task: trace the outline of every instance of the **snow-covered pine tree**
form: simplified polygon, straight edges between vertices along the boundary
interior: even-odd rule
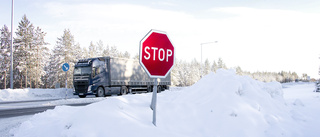
[[[41,76],[41,80],[43,83],[42,88],[49,88],[49,77],[50,69],[49,65],[50,59],[49,59],[48,60],[48,61],[44,67],[43,70],[44,70],[44,74]],[[49,58],[51,57],[51,55],[49,52]]]
[[[136,53],[132,58],[133,59],[139,60],[139,54]]]
[[[211,67],[211,70],[212,72],[216,72],[218,70],[218,66],[216,62],[217,61],[213,61],[213,63]]]
[[[122,58],[126,58],[129,59],[130,57],[130,53],[127,51],[126,51],[122,54]]]
[[[35,28],[25,15],[24,15],[19,23],[19,25],[16,33],[17,37],[16,36],[15,43],[16,49],[15,56],[16,66],[20,73],[17,74],[23,75],[25,82],[25,87],[29,86],[38,88],[42,82],[40,77],[45,74],[43,69],[45,65],[48,48],[46,47],[47,43],[44,40],[46,33],[42,31],[39,27]],[[18,76],[20,77],[20,85],[22,88],[22,76]]]
[[[84,49],[83,47],[81,52],[82,54],[81,58],[78,59],[82,59],[87,58],[89,57],[89,53],[87,48],[84,47]]]
[[[46,33],[42,31],[39,27],[37,27],[34,32],[34,43],[33,50],[34,54],[33,58],[32,75],[31,74],[33,82],[34,80],[34,84],[35,88],[37,88],[42,84],[41,75],[42,77],[45,73],[44,68],[49,57],[48,51],[49,49],[45,46],[49,44],[44,41],[44,38],[46,34]]]
[[[179,85],[178,78],[178,67],[180,66],[177,66],[177,62],[179,62],[177,60],[179,59],[175,58],[175,62],[176,62],[174,66],[171,71],[171,84],[174,85]]]
[[[200,79],[201,75],[201,69],[200,62],[199,62],[195,59],[194,58],[191,62],[191,63],[189,67],[190,76],[188,80],[188,86],[193,84],[195,83]]]
[[[234,69],[236,70],[236,74],[239,75],[243,75],[243,72],[240,66],[238,66]]]
[[[188,63],[185,61],[180,60],[175,64],[177,68],[177,70],[178,72],[176,76],[177,76],[178,86],[189,86],[191,77],[191,72],[192,74],[191,70],[190,65],[191,67],[190,63]]]
[[[56,82],[57,84],[58,80],[59,82],[57,72],[59,68],[57,65],[58,60],[60,60],[59,55],[56,53],[59,52],[55,49],[53,49],[50,54],[49,61],[46,66],[45,69],[46,73],[45,77],[47,78],[45,85],[46,89],[47,87],[52,88],[54,88]]]
[[[110,50],[109,51],[109,56],[114,57],[119,57],[120,53],[117,48],[116,46],[111,46]]]
[[[218,69],[223,68],[223,69],[227,69],[226,65],[225,64],[222,59],[223,58],[219,58],[218,61]]]
[[[34,27],[32,23],[27,19],[26,15],[24,15],[19,23],[16,34],[16,38],[14,39],[16,48],[16,52],[14,53],[15,61],[17,65],[17,69],[22,73],[19,73],[25,77],[25,86],[27,89],[28,84],[31,85],[29,81],[28,83],[29,72],[33,72],[30,69],[33,64],[33,60],[32,58],[34,54],[33,50],[34,42],[33,44],[34,32]],[[20,86],[22,87],[22,77],[20,77],[21,82]]]
[[[206,59],[204,63],[204,70],[203,74],[204,72],[203,76],[204,76],[210,73],[211,71],[210,63],[208,59]]]
[[[73,52],[74,55],[76,60],[82,59],[85,58],[85,55],[81,48],[79,43],[78,42],[75,46],[75,48]]]
[[[97,53],[97,48],[95,44],[94,45],[92,41],[91,40],[89,47],[89,51],[88,52],[89,54],[89,58],[97,57],[96,51]]]
[[[102,56],[110,56],[111,55],[109,45],[107,45],[104,49],[103,47],[103,51]]]
[[[2,83],[2,88],[6,89],[6,87],[8,83],[8,77],[10,69],[10,46],[11,40],[10,42],[11,34],[7,26],[5,25],[1,28],[0,33],[1,31],[0,40],[0,60],[2,60],[1,64],[0,65],[0,83]],[[1,89],[1,85],[0,87]]]
[[[96,56],[98,57],[102,57],[103,56],[104,46],[103,41],[101,40],[99,40],[96,45],[97,45],[96,48]]]
[[[291,74],[290,72],[290,78],[293,82],[294,81],[299,78],[296,72],[292,72]]]
[[[56,66],[55,70],[57,73],[56,75],[59,80],[61,86],[64,87],[66,78],[65,77],[65,72],[62,71],[61,67],[64,63],[68,63],[70,66],[69,72],[67,78],[68,83],[68,87],[72,87],[72,78],[73,76],[71,72],[73,72],[75,62],[77,61],[76,54],[75,56],[76,53],[74,49],[76,48],[74,43],[74,37],[71,33],[69,29],[65,29],[63,34],[61,37],[57,38],[56,44],[54,48],[53,55],[55,58]]]

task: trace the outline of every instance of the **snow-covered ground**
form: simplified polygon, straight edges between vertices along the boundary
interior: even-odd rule
[[[224,137],[249,137],[253,136],[258,137],[273,137],[282,136],[295,137],[316,136],[320,135],[318,128],[320,124],[320,100],[319,93],[313,92],[314,88],[314,83],[291,83],[282,85],[276,82],[265,83],[254,80],[246,76],[237,76],[233,70],[223,70],[221,69],[204,77],[195,84],[187,88],[175,88],[158,94],[157,105],[157,126],[152,125],[152,110],[150,109],[151,93],[120,96],[113,96],[93,104],[81,107],[59,106],[51,110],[31,116],[23,117],[13,123],[0,119],[0,123],[5,122],[7,126],[0,125],[0,128],[10,129],[9,133],[0,135],[9,135],[17,137],[40,137],[44,136],[48,137],[71,136],[83,137],[92,136],[124,136],[122,137],[133,136],[157,136],[192,137],[196,136],[207,137],[223,136]]]
[[[319,131],[320,123],[320,93],[318,92],[313,92],[315,89],[315,83],[290,83],[286,84],[283,84],[284,97],[290,109],[291,114],[295,121],[296,122],[300,124],[302,128],[300,129],[303,134],[304,137],[313,137],[320,136],[320,129]]]

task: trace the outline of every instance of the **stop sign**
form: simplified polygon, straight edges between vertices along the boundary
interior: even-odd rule
[[[145,70],[151,78],[165,78],[169,73],[173,67],[175,60],[174,47],[166,33],[166,32],[154,30],[151,30],[140,42],[140,55],[139,60],[141,65]]]

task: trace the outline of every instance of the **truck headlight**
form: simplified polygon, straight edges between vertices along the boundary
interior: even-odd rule
[[[88,87],[88,91],[87,89],[88,93],[92,93],[92,89],[91,91],[92,85],[89,85]]]

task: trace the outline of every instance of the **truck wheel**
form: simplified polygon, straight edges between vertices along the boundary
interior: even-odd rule
[[[162,90],[161,86],[158,86],[157,89],[157,93],[160,93]]]
[[[126,86],[122,86],[120,90],[120,94],[123,95],[125,95],[128,91],[127,87]]]
[[[104,97],[104,89],[101,87],[99,87],[97,91],[96,97]]]
[[[147,86],[147,92],[152,92],[153,87],[151,86]]]
[[[165,85],[164,88],[164,90],[169,90],[170,87],[167,85]]]
[[[128,93],[127,91],[128,94],[132,94],[132,88],[130,86],[128,89]]]
[[[77,95],[81,98],[85,98],[87,96],[85,95]]]

